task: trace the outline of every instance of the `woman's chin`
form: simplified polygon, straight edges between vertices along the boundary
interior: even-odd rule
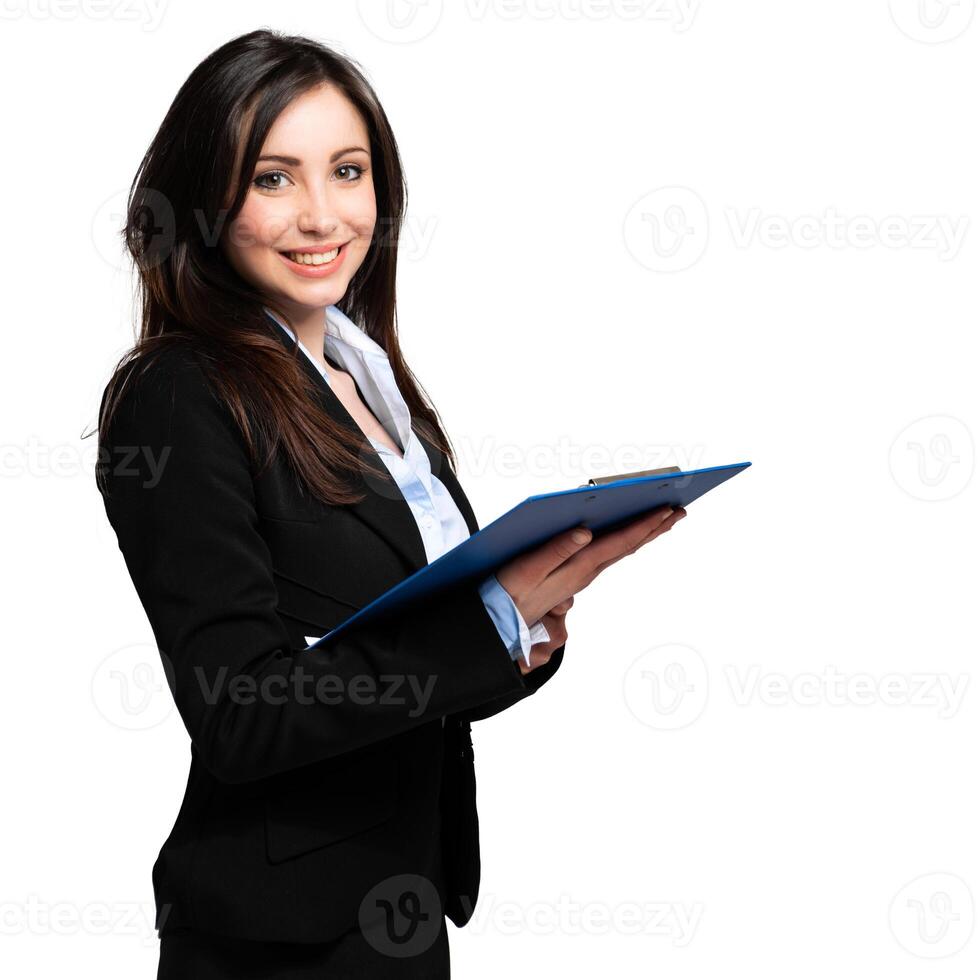
[[[322,307],[333,305],[343,297],[347,286],[347,279],[342,282],[335,280],[329,281],[301,280],[297,281],[297,277],[288,276],[277,276],[273,282],[267,284],[265,289],[274,293],[299,306]]]

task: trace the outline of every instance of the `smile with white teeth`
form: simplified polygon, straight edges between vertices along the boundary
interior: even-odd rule
[[[287,252],[283,253],[286,257],[299,264],[316,265],[326,264],[336,258],[339,253],[340,249],[339,247],[329,252],[319,253],[305,253]]]

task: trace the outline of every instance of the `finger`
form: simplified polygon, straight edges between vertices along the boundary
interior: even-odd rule
[[[646,544],[670,530],[679,520],[686,516],[686,512],[681,509],[672,514],[670,518],[657,527],[634,547],[619,557],[625,557],[634,553]]]
[[[671,516],[665,521],[653,530],[628,553],[632,553],[643,545],[669,530],[680,520],[687,516],[687,512],[682,508],[676,508]]]
[[[683,508],[679,508],[672,517],[652,531],[632,549],[612,557],[601,563],[595,570],[597,574],[623,558],[635,553],[639,548],[667,532],[680,520],[686,516],[686,512]]]
[[[604,534],[582,549],[565,563],[557,572],[552,572],[550,578],[558,595],[567,595],[579,590],[594,579],[597,574],[606,567],[640,545],[643,540],[656,532],[670,520],[673,510],[669,505],[663,505],[624,527]],[[583,584],[583,574],[586,580]]]
[[[562,645],[567,640],[567,631],[564,614],[554,615],[549,613],[542,617],[541,621],[548,634],[548,640],[542,641],[531,646],[532,651],[537,648],[553,650]]]
[[[554,646],[550,644],[535,644],[529,652],[529,664],[525,663],[523,657],[518,657],[517,662],[522,673],[527,674],[532,670],[543,665],[548,662],[554,649],[557,649],[558,644]]]
[[[635,547],[638,547],[674,526],[679,520],[687,515],[685,508],[675,508],[667,519],[651,530]]]
[[[572,607],[574,600],[574,596],[569,596],[569,597],[555,605],[549,612],[550,615],[564,615]]]
[[[563,564],[592,542],[592,532],[586,526],[580,525],[555,537],[548,543],[515,560],[521,563],[521,572],[528,574],[532,581],[542,581],[556,568]]]
[[[673,511],[669,505],[664,505],[642,518],[614,531],[608,532],[596,540],[587,549],[583,549],[582,559],[591,561],[594,566],[621,557],[637,547],[652,534],[660,530],[670,521]]]

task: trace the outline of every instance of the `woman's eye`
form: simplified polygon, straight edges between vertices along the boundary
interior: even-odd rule
[[[270,186],[261,182],[267,179],[274,178],[287,178],[286,174],[280,171],[276,171],[263,174],[253,180],[253,185],[266,190],[279,190],[284,185],[280,184]]]
[[[272,171],[261,175],[253,180],[253,185],[261,189],[271,191],[277,191],[285,186],[282,180],[289,180],[288,175],[281,171]],[[336,173],[341,174],[354,172],[352,176],[342,177],[342,182],[353,183],[359,181],[367,169],[353,163],[338,167]],[[266,181],[279,181],[276,183],[266,183]]]
[[[352,178],[345,178],[343,182],[357,182],[363,175],[366,168],[363,168],[355,164],[347,164],[337,168],[337,173],[344,171],[349,171],[353,170],[357,171],[356,175]]]

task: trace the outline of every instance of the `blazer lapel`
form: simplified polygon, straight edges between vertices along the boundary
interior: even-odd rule
[[[323,377],[277,323],[267,315],[266,319],[271,331],[288,351],[295,351],[302,369],[314,384],[322,407],[339,422],[349,428],[362,440],[362,456],[383,474],[380,479],[373,474],[359,472],[355,478],[355,489],[365,495],[361,502],[348,505],[350,511],[382,537],[408,563],[410,574],[428,564],[424,545],[413,514],[400,489],[383,462],[351,415]],[[429,458],[433,474],[442,481],[461,512],[472,535],[479,529],[473,512],[444,455],[424,438],[418,436]]]

